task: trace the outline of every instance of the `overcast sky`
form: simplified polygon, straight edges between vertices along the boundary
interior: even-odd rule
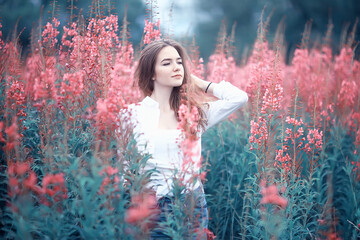
[[[173,35],[179,37],[188,35],[189,36],[193,35],[195,25],[198,20],[198,15],[196,15],[194,4],[194,0],[182,0],[178,1],[168,0],[156,0],[159,8],[159,15],[161,23],[160,27],[163,33]],[[173,3],[174,3],[172,14],[171,18],[170,16],[171,8]]]

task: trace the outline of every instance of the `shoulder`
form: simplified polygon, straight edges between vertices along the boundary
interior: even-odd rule
[[[128,106],[121,109],[120,110],[118,116],[119,121],[124,122],[133,122],[136,118],[139,106],[139,103],[135,103],[128,105]]]

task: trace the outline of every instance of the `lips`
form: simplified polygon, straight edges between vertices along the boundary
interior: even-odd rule
[[[175,78],[181,78],[183,76],[180,74],[178,74],[171,77]]]

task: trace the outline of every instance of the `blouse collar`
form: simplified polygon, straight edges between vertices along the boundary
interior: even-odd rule
[[[149,107],[155,108],[159,108],[159,103],[150,97],[148,96],[147,96],[143,99],[142,103],[148,106]]]

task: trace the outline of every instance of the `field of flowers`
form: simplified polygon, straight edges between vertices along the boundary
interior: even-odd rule
[[[147,239],[152,225],[151,219],[156,210],[156,198],[143,187],[152,171],[144,173],[140,171],[150,156],[142,155],[137,151],[131,128],[118,131],[120,110],[143,98],[134,85],[134,72],[138,55],[144,44],[162,37],[158,22],[146,21],[143,40],[138,46],[133,46],[129,40],[128,25],[125,16],[120,27],[116,15],[98,16],[88,19],[80,19],[67,23],[60,29],[60,22],[55,18],[41,28],[41,34],[34,33],[30,54],[24,59],[16,39],[4,40],[0,31],[0,144],[1,150],[0,175],[1,237],[6,239]],[[208,239],[263,239],[360,239],[360,62],[355,57],[354,30],[344,35],[344,41],[335,54],[327,41],[331,38],[331,26],[323,40],[314,47],[309,44],[309,25],[305,26],[304,37],[289,64],[285,63],[281,33],[271,43],[266,38],[265,27],[260,23],[258,37],[247,60],[234,59],[233,36],[220,31],[217,48],[206,63],[200,58],[196,42],[186,44],[191,60],[190,66],[194,74],[213,82],[228,81],[246,91],[250,102],[226,121],[210,129],[203,137],[203,161],[202,172],[210,217]],[[190,229],[184,223],[191,213],[182,204],[181,192],[184,187],[179,181],[174,181],[175,204],[173,208],[174,218],[169,218],[163,225],[172,239],[184,239]],[[192,112],[184,107],[182,117],[189,118]],[[185,151],[191,143],[191,139],[182,145]],[[181,122],[183,128],[187,129],[186,122]]]

